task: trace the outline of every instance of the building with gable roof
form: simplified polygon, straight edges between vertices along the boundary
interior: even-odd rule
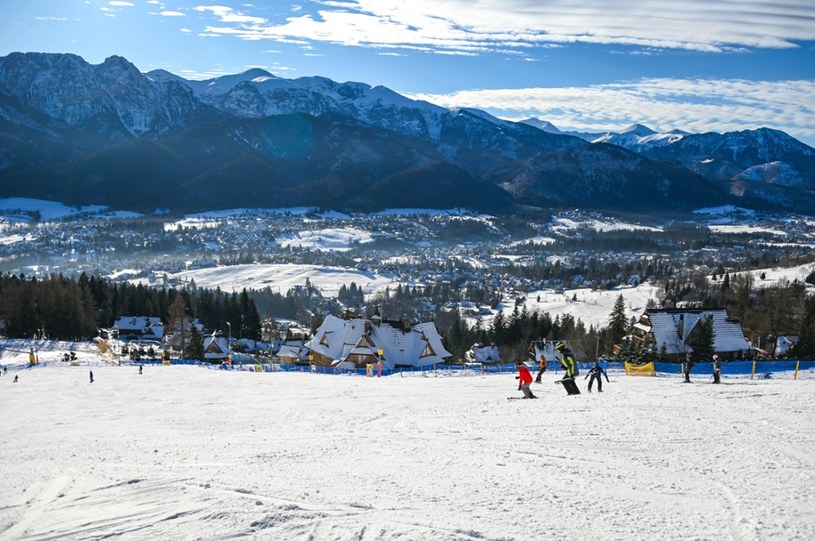
[[[161,341],[164,336],[164,326],[159,317],[139,316],[123,316],[114,322],[113,328],[120,339],[125,340],[156,340]]]
[[[230,352],[229,345],[226,338],[213,333],[214,334],[203,337],[204,359],[208,362],[225,362],[229,356]]]
[[[747,353],[751,347],[744,335],[741,325],[737,320],[730,319],[725,309],[650,309],[641,315],[638,322],[633,326],[633,340],[640,346],[653,346],[656,352],[665,352],[669,360],[681,361],[694,352],[692,345],[698,331],[700,321],[708,317],[712,318],[714,335],[713,351],[724,359],[734,359],[740,354]]]
[[[296,364],[304,362],[308,360],[308,353],[304,344],[305,340],[297,339],[295,340],[287,340],[281,344],[276,354],[277,358],[280,360],[281,364]]]
[[[315,364],[326,366],[337,366],[342,363],[353,363],[357,368],[380,361],[380,350],[383,369],[390,370],[401,367],[418,367],[429,366],[441,363],[451,355],[444,347],[440,336],[434,324],[430,322],[414,324],[407,320],[395,321],[356,318],[345,320],[329,315],[316,331],[314,336],[305,346],[309,351]]]
[[[501,362],[500,352],[498,346],[494,344],[490,345],[486,345],[474,344],[466,354],[466,357],[469,362],[480,364],[496,364]]]

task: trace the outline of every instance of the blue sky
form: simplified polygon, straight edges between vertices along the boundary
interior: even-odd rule
[[[97,64],[115,53],[128,59],[144,72],[161,67],[184,77],[200,79],[261,67],[285,78],[318,75],[341,81],[357,81],[388,87],[406,95],[450,107],[478,107],[508,120],[535,117],[550,121],[562,129],[608,131],[638,122],[659,130],[681,129],[694,132],[752,129],[765,126],[783,130],[815,147],[815,1],[802,0],[347,0],[241,2],[226,0],[216,2],[145,0],[7,0],[0,23],[0,56],[15,51],[68,52]]]

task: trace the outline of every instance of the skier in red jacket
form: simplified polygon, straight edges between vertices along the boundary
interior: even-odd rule
[[[528,369],[522,362],[519,361],[515,363],[520,375],[515,378],[519,380],[518,390],[522,390],[525,395],[521,398],[530,399],[538,398],[531,392],[530,385],[533,380],[532,376]]]

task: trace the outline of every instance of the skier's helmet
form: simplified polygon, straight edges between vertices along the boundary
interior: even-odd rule
[[[713,355],[713,360],[715,361],[719,359],[719,356],[717,355]]]
[[[555,349],[559,350],[557,351],[562,351],[566,346],[564,342],[559,342],[555,345]]]

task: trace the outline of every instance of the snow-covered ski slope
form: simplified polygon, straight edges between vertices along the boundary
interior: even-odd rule
[[[721,385],[679,383],[679,377],[629,378],[613,372],[602,394],[589,394],[581,377],[582,395],[567,397],[550,372],[533,389],[540,400],[505,400],[519,395],[513,374],[459,377],[366,377],[283,373],[228,372],[189,366],[148,366],[140,376],[136,367],[94,366],[95,383],[88,384],[88,367],[36,368],[0,377],[0,528],[1,539],[251,539],[322,540],[737,539],[815,539],[815,474],[815,379],[724,379]]]

